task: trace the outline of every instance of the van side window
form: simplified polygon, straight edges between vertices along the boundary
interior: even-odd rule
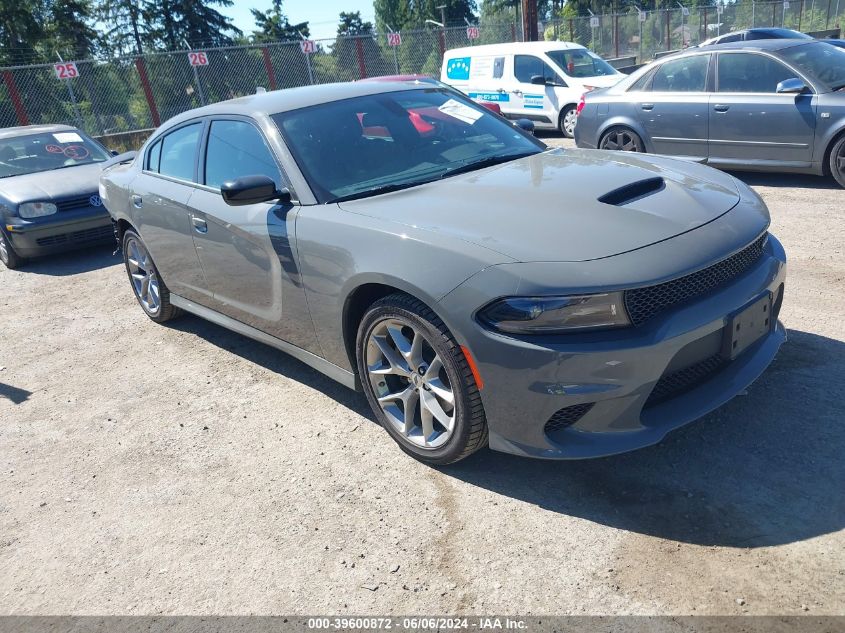
[[[554,83],[557,85],[566,85],[558,76],[554,70],[540,58],[530,55],[514,55],[514,75],[517,80],[522,83],[531,83],[531,78],[538,75],[544,77],[546,81]]]
[[[505,61],[505,57],[495,57],[493,65],[493,78],[499,79],[503,77]]]

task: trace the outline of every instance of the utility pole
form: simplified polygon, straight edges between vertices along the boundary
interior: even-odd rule
[[[443,4],[444,5],[439,5],[435,7],[435,8],[440,10],[441,14],[441,23],[443,24],[443,28],[445,29],[446,23],[446,15],[445,10],[446,12],[447,5]]]
[[[539,41],[538,24],[538,19],[537,0],[522,0],[522,9],[523,25],[524,41]]]

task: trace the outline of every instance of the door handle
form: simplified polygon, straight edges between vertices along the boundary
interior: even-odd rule
[[[725,104],[715,104],[713,108],[716,112],[726,112],[728,111],[730,106]]]
[[[191,220],[195,231],[199,233],[204,234],[208,232],[208,229],[206,221],[200,217],[192,216]]]
[[[654,104],[652,103],[641,103],[641,108],[646,111],[650,111],[654,109]]]
[[[514,90],[511,90],[511,93],[516,95],[520,95],[524,93],[521,90],[517,89]]]
[[[141,208],[143,204],[143,201],[141,196],[136,194],[131,195],[132,204],[137,208]]]

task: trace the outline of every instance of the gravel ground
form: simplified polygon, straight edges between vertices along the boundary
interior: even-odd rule
[[[582,462],[538,462],[485,451],[439,472],[405,457],[369,415],[365,400],[289,357],[191,316],[161,327],[146,319],[133,299],[122,267],[108,249],[42,260],[21,271],[0,270],[0,507],[0,614],[490,613],[547,614],[845,614],[845,428],[842,404],[845,387],[845,193],[830,180],[778,175],[743,175],[765,198],[791,261],[782,318],[791,338],[767,373],[740,398],[651,448],[619,457]]]

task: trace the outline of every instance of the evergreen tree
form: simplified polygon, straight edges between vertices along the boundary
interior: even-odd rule
[[[146,48],[150,48],[154,41],[151,24],[154,13],[152,0],[101,0],[95,10],[95,14],[99,22],[105,27],[101,34],[100,47],[111,55],[142,54]]]
[[[269,42],[301,39],[300,32],[305,38],[309,36],[308,21],[292,25],[282,11],[282,0],[273,0],[271,9],[264,12],[254,9],[250,9],[258,28],[253,34],[254,40],[258,42]]]
[[[58,51],[64,58],[77,59],[84,59],[92,56],[97,46],[98,34],[91,26],[94,18],[94,12],[90,0],[54,0],[49,8],[47,30],[47,48]]]
[[[0,62],[4,65],[24,64],[40,60],[41,55],[37,49],[37,45],[42,42],[45,37],[45,31],[42,25],[44,16],[41,3],[34,0],[0,0]]]

